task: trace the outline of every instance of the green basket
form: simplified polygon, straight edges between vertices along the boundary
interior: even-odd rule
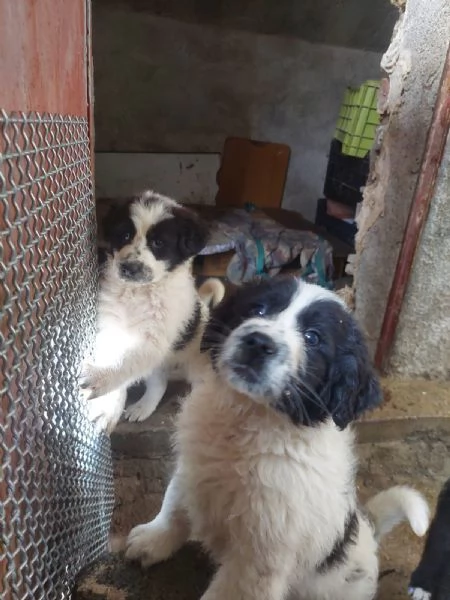
[[[377,98],[380,81],[368,80],[358,88],[347,88],[342,106],[340,110],[334,137],[342,143],[342,152],[347,155],[362,158],[369,152],[373,144],[380,119],[377,109]]]

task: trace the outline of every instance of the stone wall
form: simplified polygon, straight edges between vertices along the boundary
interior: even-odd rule
[[[384,120],[370,182],[365,191],[364,200],[358,222],[357,251],[355,267],[355,306],[356,314],[366,334],[373,354],[379,336],[387,300],[420,167],[449,41],[450,21],[450,3],[446,0],[407,0],[405,10],[398,24],[391,45],[381,62],[390,75],[390,89],[385,105]],[[448,283],[444,265],[449,263],[448,243],[442,241],[448,231],[449,205],[445,190],[448,186],[448,168],[445,163],[441,170],[440,181],[416,259],[390,366],[393,370],[412,375],[448,376],[450,327],[448,316]]]
[[[450,278],[449,274],[450,260],[450,135],[447,140],[446,149],[439,173],[434,197],[416,256],[412,271],[406,298],[402,310],[391,360],[391,368],[402,375],[420,375],[439,378],[450,379]]]

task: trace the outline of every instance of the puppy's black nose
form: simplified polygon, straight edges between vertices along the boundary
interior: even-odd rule
[[[277,347],[274,341],[266,334],[259,332],[253,332],[246,335],[242,340],[242,346],[246,353],[247,353],[251,356],[259,356],[259,357],[276,354]]]
[[[124,262],[120,264],[120,276],[130,279],[135,277],[142,273],[142,264],[138,262],[134,261]]]

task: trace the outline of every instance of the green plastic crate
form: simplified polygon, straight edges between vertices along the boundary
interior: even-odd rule
[[[342,143],[342,152],[348,155],[362,158],[369,152],[373,144],[380,119],[377,110],[377,98],[380,81],[368,80],[358,88],[347,88],[339,114],[338,120],[334,137]]]

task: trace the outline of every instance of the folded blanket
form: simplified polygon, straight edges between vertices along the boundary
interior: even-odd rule
[[[234,208],[216,220],[208,245],[200,254],[205,255],[221,253],[234,250],[235,254],[230,261],[227,270],[227,278],[236,285],[269,276],[273,276],[280,272],[281,268],[298,259],[299,265],[299,276],[308,281],[328,288],[332,287],[333,265],[331,244],[316,234],[308,231],[300,231],[286,228],[259,211]]]

